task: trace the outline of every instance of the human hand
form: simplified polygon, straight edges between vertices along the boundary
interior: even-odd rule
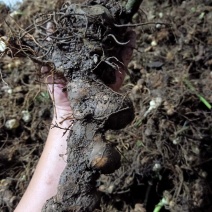
[[[68,99],[68,95],[66,89],[66,83],[65,79],[58,79],[51,74],[48,67],[44,65],[41,69],[41,73],[47,75],[45,78],[45,84],[47,84],[47,88],[53,103],[54,109],[54,118],[58,123],[58,120],[61,124],[63,121],[73,119],[72,114],[72,110]],[[117,92],[118,92],[124,80],[126,74],[124,69],[122,68],[121,68],[115,72],[116,78],[116,82],[113,84],[109,85],[110,88]]]
[[[54,109],[54,114],[53,118],[54,122],[57,122],[57,124],[61,124],[66,120],[73,120],[72,114],[72,110],[68,99],[67,94],[65,87],[66,87],[66,83],[65,79],[59,78],[57,76],[55,77],[54,78],[53,73],[50,72],[48,67],[47,66],[43,66],[41,69],[41,74],[43,74],[47,77],[44,78],[44,83],[47,84],[47,88],[53,103]]]
[[[134,31],[130,31],[130,29],[127,33],[126,38],[126,40],[129,40],[129,43],[125,46],[124,47],[121,52],[120,52],[123,63],[127,70],[127,67],[131,59],[133,52],[134,47],[135,49],[136,37],[136,33]],[[122,67],[120,67],[118,71],[116,70],[115,74],[116,78],[116,82],[113,84],[109,85],[114,91],[118,92],[123,83],[124,79],[126,75],[126,72],[124,68]]]

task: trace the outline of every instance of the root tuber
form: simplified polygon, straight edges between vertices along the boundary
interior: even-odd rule
[[[34,37],[26,31],[21,31],[19,37],[13,38],[8,40],[9,47],[14,56],[25,56],[29,57],[34,61],[42,65],[50,66],[54,71],[54,75],[61,74],[66,78],[68,96],[73,113],[74,121],[67,140],[67,164],[60,178],[57,194],[46,202],[42,210],[43,212],[56,211],[93,211],[99,204],[100,196],[96,189],[96,181],[101,173],[108,174],[113,172],[120,167],[120,155],[115,148],[110,145],[103,139],[105,131],[110,129],[115,130],[123,128],[133,120],[134,116],[134,110],[133,105],[128,97],[114,91],[108,86],[116,81],[116,72],[122,69],[127,71],[126,62],[130,57],[134,44],[135,38],[130,30],[126,27],[117,27],[129,21],[128,12],[117,1],[95,0],[90,0],[83,4],[72,4],[68,2],[63,5],[60,10],[49,14],[44,14],[37,17],[34,22],[37,37]]]

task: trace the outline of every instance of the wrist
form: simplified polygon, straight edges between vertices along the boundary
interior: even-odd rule
[[[74,119],[73,117],[73,113],[70,107],[66,108],[55,107],[54,110],[54,112],[52,121],[52,125],[58,126],[59,127],[66,128],[71,126]]]

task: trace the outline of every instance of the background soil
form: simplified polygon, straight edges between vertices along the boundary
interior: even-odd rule
[[[98,189],[103,193],[101,205],[102,211],[128,211],[135,212],[152,211],[162,198],[166,198],[167,204],[160,211],[212,211],[212,124],[211,110],[199,99],[200,95],[210,103],[212,103],[212,7],[211,0],[190,0],[186,1],[176,0],[158,1],[144,0],[138,15],[134,17],[133,23],[142,22],[169,23],[171,28],[160,24],[147,25],[135,28],[137,35],[137,44],[132,61],[129,65],[129,74],[121,91],[128,94],[133,101],[136,109],[136,117],[133,123],[125,129],[117,132],[107,132],[107,138],[109,142],[118,143],[117,147],[122,154],[122,167],[111,175],[102,175],[97,184]],[[0,83],[0,203],[0,211],[12,211],[24,192],[32,175],[44,145],[51,122],[52,112],[52,107],[50,99],[44,85],[39,82],[39,68],[28,59],[12,58],[5,56],[0,59],[1,78]],[[31,1],[27,0],[21,7],[18,14],[14,15],[13,26],[7,26],[7,31],[11,33],[11,27],[25,27],[32,23],[32,17],[39,12],[45,13],[58,7],[63,1]]]

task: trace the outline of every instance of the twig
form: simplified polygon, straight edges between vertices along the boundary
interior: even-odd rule
[[[169,26],[171,25],[167,23],[157,22],[144,22],[146,23],[142,23],[130,24],[125,24],[117,25],[119,24],[114,24],[115,27],[130,27],[143,26],[152,24],[157,25],[157,24]]]
[[[9,88],[9,86],[7,82],[3,79],[3,77],[1,69],[0,70],[0,78],[5,86]]]

